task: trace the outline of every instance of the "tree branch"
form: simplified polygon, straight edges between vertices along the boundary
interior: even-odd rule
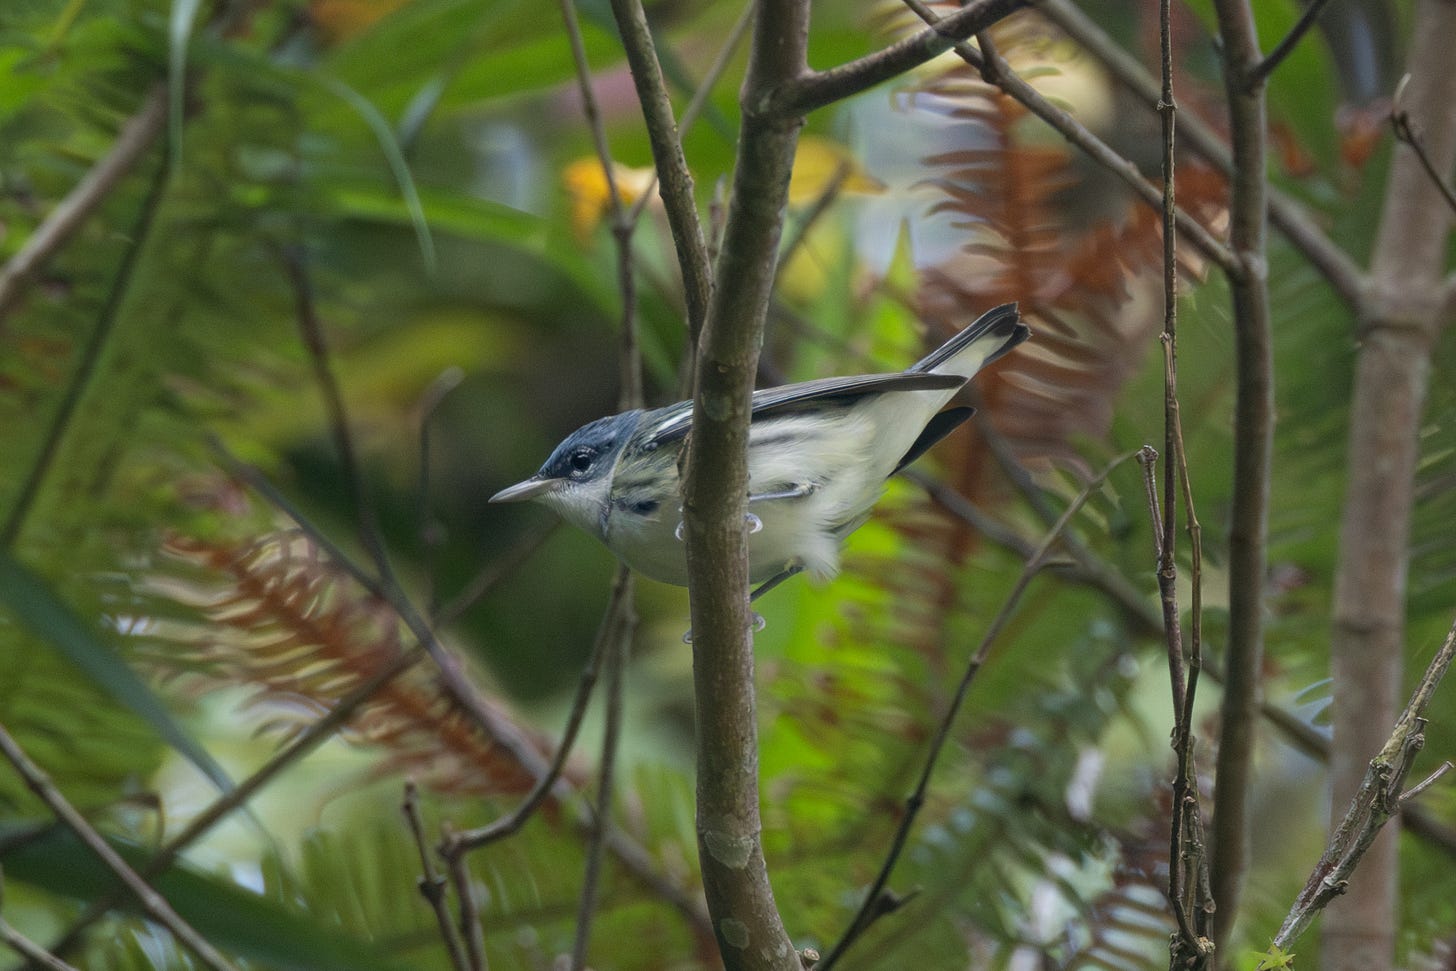
[[[930,22],[929,29],[858,60],[823,71],[805,73],[765,93],[764,112],[789,117],[800,116],[862,92],[924,64],[1028,4],[1028,0],[973,0],[958,11]]]
[[[980,51],[964,42],[954,44],[951,49],[971,66],[981,72],[984,78],[1047,123],[1069,142],[1079,148],[1092,160],[1116,175],[1144,202],[1161,212],[1162,190],[1144,178],[1135,164],[1119,154],[1067,112],[1049,101],[998,57],[983,58]],[[1218,265],[1232,277],[1243,273],[1244,269],[1232,252],[1186,212],[1178,212],[1178,229],[1206,257]],[[920,0],[904,0],[907,6],[929,24],[938,24],[944,20]]]
[[[754,669],[747,592],[747,447],[751,395],[773,281],[789,178],[802,119],[762,111],[766,95],[805,72],[809,4],[803,0],[761,0],[742,94],[743,116],[734,180],[714,289],[699,347],[692,431],[686,449],[683,508],[691,606],[697,727],[698,843],[705,890],[714,929],[727,968],[797,970],[799,962],[776,909],[761,846]]]
[[[596,912],[605,852],[612,830],[612,809],[616,775],[615,771],[623,718],[623,673],[637,618],[632,610],[632,575],[624,564],[618,568],[618,583],[625,587],[624,603],[626,608],[618,634],[609,643],[605,660],[606,672],[603,739],[598,771],[598,793],[593,815],[593,828],[588,846],[586,871],[579,905],[570,967],[571,971],[581,971],[585,968],[591,928]]]
[[[1378,755],[1369,762],[1367,771],[1328,845],[1273,941],[1278,948],[1288,949],[1326,905],[1348,890],[1350,878],[1380,831],[1413,793],[1403,793],[1404,778],[1424,742],[1425,714],[1435,690],[1456,656],[1456,625],[1452,626]]]
[[[464,943],[457,927],[450,914],[447,896],[448,878],[436,872],[435,859],[429,846],[419,808],[417,787],[413,781],[406,781],[401,808],[406,825],[419,857],[422,875],[417,881],[417,889],[431,908],[448,956],[455,971],[481,971],[481,965],[474,961],[474,955],[467,957]]]
[[[137,899],[148,916],[166,928],[206,966],[214,971],[236,971],[235,967],[172,908],[165,898],[146,882],[63,796],[46,775],[26,754],[4,727],[0,725],[0,752],[15,768],[29,789],[45,803],[62,823],[78,837],[126,887]]]
[[[1249,71],[1246,82],[1250,88],[1257,85],[1266,83],[1269,76],[1295,48],[1303,37],[1315,24],[1329,0],[1312,0],[1305,7],[1301,15],[1289,32],[1266,57]]]
[[[1026,562],[1014,586],[989,624],[976,650],[969,659],[950,704],[937,727],[915,787],[906,802],[887,854],[853,918],[841,937],[814,967],[814,971],[830,971],[877,918],[896,909],[904,899],[890,895],[887,886],[927,793],[931,777],[958,713],[993,644],[1008,622],[1026,590],[1047,564],[1048,557],[1061,541],[1070,523],[1092,495],[1098,491],[1112,471],[1129,458],[1129,454],[1116,458],[1101,472],[1088,481],[1076,498],[1068,505]]]
[[[640,0],[612,0],[612,7],[643,113],[650,141],[665,211],[676,249],[683,282],[691,346],[697,346],[712,291],[712,272],[696,207],[693,179],[687,166],[673,113],[672,105],[655,51],[655,45]]]
[[[36,273],[67,242],[155,142],[165,127],[167,112],[167,84],[159,81],[147,95],[138,111],[125,122],[108,152],[93,165],[71,191],[30,235],[22,246],[0,269],[0,322],[4,319]],[[141,240],[134,240],[133,249],[139,247]]]
[[[1411,76],[1406,75],[1397,88],[1391,112],[1391,124],[1396,138],[1402,143],[1410,147],[1415,154],[1422,167],[1452,212],[1456,214],[1456,193],[1439,170],[1424,147],[1422,137],[1413,125],[1409,113],[1405,108],[1402,96]]]
[[[1233,478],[1228,560],[1229,578],[1229,624],[1213,812],[1211,888],[1220,913],[1215,942],[1225,949],[1236,920],[1248,861],[1250,823],[1248,813],[1254,735],[1259,719],[1267,529],[1274,414],[1272,349],[1267,281],[1266,111],[1264,85],[1250,74],[1261,61],[1253,13],[1248,0],[1215,0],[1224,60],[1225,91],[1230,115],[1233,156],[1230,243],[1246,272],[1230,279],[1234,314],[1236,383]]]
[[[1267,200],[1270,221],[1312,264],[1351,307],[1358,306],[1363,299],[1366,284],[1363,271],[1348,254],[1318,228],[1301,205],[1269,186]],[[1115,79],[1152,109],[1158,104],[1160,83],[1092,20],[1068,0],[1038,0],[1037,9],[1071,37],[1103,65]],[[1232,154],[1222,138],[1193,114],[1185,114],[1180,117],[1179,129],[1182,142],[1205,160],[1227,175],[1233,172]]]

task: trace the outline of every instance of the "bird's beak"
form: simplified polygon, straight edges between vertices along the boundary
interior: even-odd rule
[[[541,497],[562,487],[564,480],[556,478],[544,478],[538,475],[501,490],[489,499],[489,503],[499,503],[525,501]]]

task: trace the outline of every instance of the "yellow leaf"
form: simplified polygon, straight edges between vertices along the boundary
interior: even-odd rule
[[[315,23],[331,43],[336,43],[363,31],[387,15],[406,5],[411,0],[314,0],[310,5],[310,14]]]
[[[610,186],[601,162],[596,156],[587,156],[572,161],[563,169],[562,180],[571,202],[571,222],[574,233],[579,240],[586,241],[610,209]],[[654,171],[651,167],[635,168],[612,162],[612,175],[623,205],[629,206],[654,186]]]
[[[789,201],[791,205],[808,204],[824,194],[838,181],[838,191],[877,194],[884,191],[884,185],[866,173],[845,147],[834,141],[819,136],[807,135],[800,138],[789,188]]]

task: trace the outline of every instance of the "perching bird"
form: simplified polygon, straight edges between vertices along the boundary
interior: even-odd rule
[[[989,311],[905,372],[820,379],[753,392],[748,450],[749,579],[761,584],[754,597],[802,570],[824,580],[838,573],[841,542],[867,520],[887,481],[972,415],[970,406],[940,410],[978,370],[1031,336],[1012,303]],[[686,555],[682,539],[679,457],[692,423],[691,401],[653,410],[634,410],[594,421],[567,436],[535,475],[492,496],[490,503],[538,499],[599,540],[631,568],[651,578],[676,585],[687,585]]]

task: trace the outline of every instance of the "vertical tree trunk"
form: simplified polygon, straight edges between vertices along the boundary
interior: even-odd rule
[[[1343,515],[1334,595],[1332,652],[1334,745],[1332,750],[1333,814],[1337,821],[1397,717],[1400,698],[1409,531],[1418,448],[1417,433],[1427,392],[1432,351],[1440,326],[1443,266],[1452,215],[1411,148],[1401,145],[1395,149],[1372,266],[1370,290],[1360,320],[1361,332],[1351,410],[1348,490]],[[1371,848],[1345,895],[1330,904],[1324,921],[1322,967],[1328,971],[1368,971],[1392,966],[1396,918],[1396,827],[1391,825]],[[1417,4],[1404,107],[1439,172],[1449,175],[1456,149],[1456,73],[1451,70],[1450,53],[1456,45],[1456,1],[1422,0]]]

